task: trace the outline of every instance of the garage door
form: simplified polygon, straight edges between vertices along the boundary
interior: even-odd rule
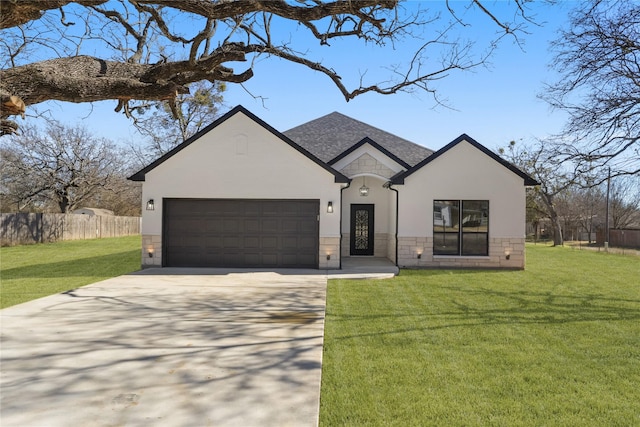
[[[164,238],[163,265],[178,267],[248,267],[271,268],[318,268],[319,234],[318,218],[319,200],[269,200],[189,199],[164,199],[164,209]]]

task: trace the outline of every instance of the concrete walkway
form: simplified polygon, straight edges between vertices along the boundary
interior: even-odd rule
[[[370,278],[374,279],[391,278],[399,274],[399,268],[392,262],[386,258],[380,257],[358,256],[342,258],[342,270],[328,270],[327,272],[330,278],[344,278],[349,279]]]
[[[60,426],[316,426],[318,420],[326,283],[327,275],[320,272],[214,272],[147,271],[111,279],[62,294],[47,297],[0,311],[1,329],[0,423],[1,427]]]

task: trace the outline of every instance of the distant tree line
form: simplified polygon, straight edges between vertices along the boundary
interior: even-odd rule
[[[163,102],[138,103],[130,112],[137,128],[143,136],[142,143],[119,146],[112,141],[95,136],[86,127],[66,125],[51,119],[44,129],[30,125],[22,127],[21,131],[0,140],[0,211],[5,212],[55,212],[68,213],[81,207],[91,207],[112,210],[116,215],[129,216],[141,215],[141,185],[125,178],[196,133],[215,119],[222,104],[223,85],[199,83],[194,86],[193,94],[180,95],[177,99],[173,111]]]

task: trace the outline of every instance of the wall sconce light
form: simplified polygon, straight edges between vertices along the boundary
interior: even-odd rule
[[[418,253],[417,255],[417,259],[421,259],[421,257],[422,253]]]
[[[146,204],[146,210],[150,210],[151,211],[155,210],[155,208],[154,199],[149,199]]]
[[[331,259],[331,255],[329,254],[327,254],[326,257],[327,260],[330,260]]]
[[[506,250],[505,251],[505,256],[506,260],[510,260],[510,250],[508,249]]]
[[[368,196],[369,189],[366,185],[365,177],[363,177],[363,184],[359,189],[360,196],[364,197]]]
[[[327,213],[333,213],[334,211],[332,201],[329,201],[327,207]]]
[[[151,246],[149,247],[148,248],[148,254],[149,258],[153,258],[154,250],[152,246]]]

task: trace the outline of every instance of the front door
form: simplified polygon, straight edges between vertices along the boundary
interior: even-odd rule
[[[374,255],[374,204],[351,204],[351,224],[350,255]]]

